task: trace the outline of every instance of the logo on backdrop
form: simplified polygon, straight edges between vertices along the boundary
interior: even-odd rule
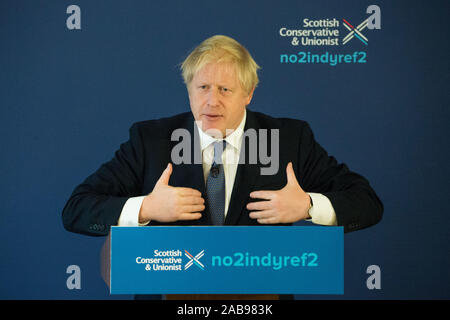
[[[345,44],[355,37],[360,40],[360,41],[366,45],[368,45],[368,40],[361,32],[363,29],[367,27],[368,19],[367,19],[357,26],[356,28],[351,25],[347,20],[343,19],[343,26],[347,28],[350,32],[346,35],[342,41],[342,44]]]
[[[335,17],[316,20],[307,18],[302,18],[302,24],[300,28],[295,28],[284,26],[278,30],[280,37],[288,40],[292,48],[301,48],[306,50],[287,52],[280,53],[280,63],[285,64],[327,64],[331,66],[335,66],[339,64],[356,64],[367,63],[367,50],[369,43],[369,33],[374,30],[381,30],[381,10],[379,6],[375,5],[369,5],[366,10],[366,16],[362,15],[360,21],[352,21],[347,17]],[[354,48],[357,50],[349,53],[348,48]],[[314,48],[314,52],[308,51]]]

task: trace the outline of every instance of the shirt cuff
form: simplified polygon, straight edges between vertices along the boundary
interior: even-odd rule
[[[312,200],[313,205],[308,214],[312,217],[311,221],[316,224],[332,226],[337,226],[337,221],[335,212],[330,200],[322,194],[318,193],[308,193]]]
[[[118,221],[118,226],[143,226],[147,225],[150,221],[143,223],[139,223],[139,214],[141,206],[145,196],[140,196],[138,197],[133,197],[128,199],[125,204],[123,208]]]

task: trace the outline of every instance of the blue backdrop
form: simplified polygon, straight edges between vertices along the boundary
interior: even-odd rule
[[[272,115],[303,119],[309,122],[318,140],[328,152],[357,172],[367,177],[385,205],[384,219],[374,227],[345,235],[345,294],[341,296],[296,296],[301,299],[315,298],[338,299],[378,299],[449,298],[450,238],[447,204],[449,193],[448,137],[449,119],[448,1],[227,1],[107,1],[59,0],[33,1],[1,0],[0,5],[0,133],[1,137],[0,236],[0,299],[105,299],[128,298],[132,296],[110,296],[99,272],[99,250],[104,239],[83,236],[66,232],[61,223],[61,211],[74,187],[111,157],[120,144],[128,139],[128,130],[133,122],[167,116],[189,110],[186,91],[177,66],[192,48],[206,38],[215,34],[229,35],[246,46],[261,67],[260,82],[250,108]],[[344,18],[355,26],[367,18],[366,7],[375,3],[381,8],[381,30],[363,30],[370,42],[367,46],[356,38],[338,47],[293,47],[290,38],[280,36],[279,28],[302,29],[302,19]],[[294,54],[300,50],[315,52],[351,53],[364,50],[367,54],[366,63],[337,65],[280,63],[280,53]],[[81,290],[69,290],[66,286],[66,267],[73,264],[81,267]],[[66,27],[67,7],[76,3],[81,9],[81,30],[70,30]],[[381,290],[368,290],[366,268],[373,264],[381,267]],[[340,24],[339,30],[344,36],[348,31]]]

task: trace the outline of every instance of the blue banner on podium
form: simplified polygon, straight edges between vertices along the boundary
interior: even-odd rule
[[[207,226],[203,227],[111,227],[111,259],[110,288],[111,294],[344,294],[344,280],[343,259],[344,255],[342,227],[286,227]]]

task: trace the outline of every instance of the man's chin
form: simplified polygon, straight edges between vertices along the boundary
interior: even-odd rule
[[[202,131],[214,138],[216,139],[220,139],[224,138],[225,134],[225,129],[215,126],[203,126],[202,129]]]

